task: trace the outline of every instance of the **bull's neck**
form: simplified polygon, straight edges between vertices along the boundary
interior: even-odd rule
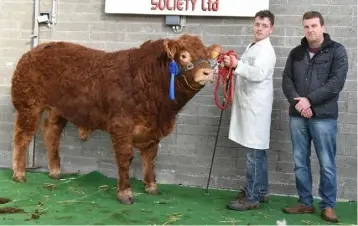
[[[158,108],[158,116],[161,121],[172,120],[177,114],[199,90],[192,88],[196,87],[190,87],[190,80],[185,81],[182,74],[175,76],[175,99],[171,101],[169,94],[171,73],[170,75],[169,66],[170,60],[164,49],[163,40],[158,40],[156,41],[149,41],[142,45],[140,49],[128,50],[128,60],[131,62],[141,62],[141,64],[137,65],[131,69],[138,79],[147,82],[155,84],[155,92],[161,92],[161,98],[155,101],[160,101]],[[153,98],[157,98],[156,94]],[[190,76],[186,77],[190,79]]]
[[[160,115],[161,115],[165,118],[170,119],[177,117],[176,116],[182,109],[196,94],[200,90],[193,88],[195,87],[190,87],[190,83],[189,85],[182,75],[178,75],[175,79],[175,99],[171,100],[169,96],[169,83],[166,87],[167,95],[165,95],[163,102],[162,109]],[[170,82],[170,80],[167,81]]]
[[[173,110],[180,111],[196,94],[199,90],[197,89],[193,89],[193,87],[185,81],[184,77],[180,76],[179,75],[177,79],[176,77],[175,92],[175,100],[170,100],[169,98],[169,101],[173,109]]]

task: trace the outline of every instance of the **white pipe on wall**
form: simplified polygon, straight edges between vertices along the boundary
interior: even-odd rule
[[[51,23],[53,27],[56,23],[57,21],[57,12],[58,0],[52,0],[52,4],[51,19]]]
[[[34,5],[33,22],[33,26],[32,43],[32,48],[36,47],[38,44],[39,34],[39,30],[38,17],[40,14],[40,0],[34,0]]]
[[[32,44],[31,48],[35,48],[39,43],[39,23],[38,19],[40,15],[40,0],[34,0],[33,22],[33,32],[31,37],[32,39]],[[36,136],[35,134],[30,143],[28,152],[27,157],[27,167],[28,169],[33,168],[40,168],[35,166],[35,148]],[[49,18],[50,22],[49,20],[48,26],[51,28],[56,24],[57,18],[57,6],[58,0],[52,0],[52,10],[50,14],[52,18]]]
[[[34,0],[34,6],[33,21],[33,25],[32,42],[32,46],[30,47],[35,48],[39,43],[39,30],[38,17],[40,14],[40,0]],[[35,134],[30,143],[27,158],[27,168],[34,168],[35,166],[35,144],[36,136]]]

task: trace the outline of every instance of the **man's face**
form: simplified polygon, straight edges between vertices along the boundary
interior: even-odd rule
[[[319,43],[323,41],[324,26],[321,26],[319,18],[311,18],[313,19],[309,19],[303,20],[304,31],[306,39],[307,39],[308,43]]]
[[[265,17],[261,19],[260,17],[256,17],[254,21],[254,34],[255,42],[257,42],[268,37],[271,33],[273,31],[273,27],[269,19],[270,18]]]

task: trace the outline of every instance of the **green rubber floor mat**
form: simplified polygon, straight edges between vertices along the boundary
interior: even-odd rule
[[[0,204],[0,224],[13,225],[40,224],[53,225],[57,224],[66,225],[201,225],[275,225],[276,221],[285,219],[288,225],[312,225],[327,224],[321,219],[319,211],[313,214],[297,215],[288,215],[281,212],[282,208],[295,203],[297,199],[290,197],[270,196],[269,203],[261,204],[259,209],[250,211],[238,212],[226,209],[226,203],[235,197],[236,192],[219,190],[211,190],[206,194],[205,189],[185,187],[177,185],[158,185],[162,195],[154,196],[147,195],[144,191],[144,184],[140,181],[131,178],[136,203],[132,205],[122,205],[117,201],[116,186],[116,180],[108,178],[98,172],[94,172],[84,175],[65,175],[63,180],[53,180],[43,173],[27,173],[27,184],[16,183],[11,180],[12,171],[8,170],[0,170],[0,193],[1,201],[5,204]],[[340,219],[340,224],[357,224],[357,202],[342,202],[337,204],[337,214]],[[316,199],[315,206],[318,203]]]

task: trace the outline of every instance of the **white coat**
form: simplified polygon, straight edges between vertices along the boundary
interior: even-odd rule
[[[247,47],[246,50],[242,55],[234,72],[235,78],[236,79],[234,96],[232,104],[232,108],[229,133],[229,139],[245,147],[256,149],[269,149],[271,119],[273,99],[273,75],[276,62],[276,55],[269,38],[269,36],[250,47],[251,42]]]

